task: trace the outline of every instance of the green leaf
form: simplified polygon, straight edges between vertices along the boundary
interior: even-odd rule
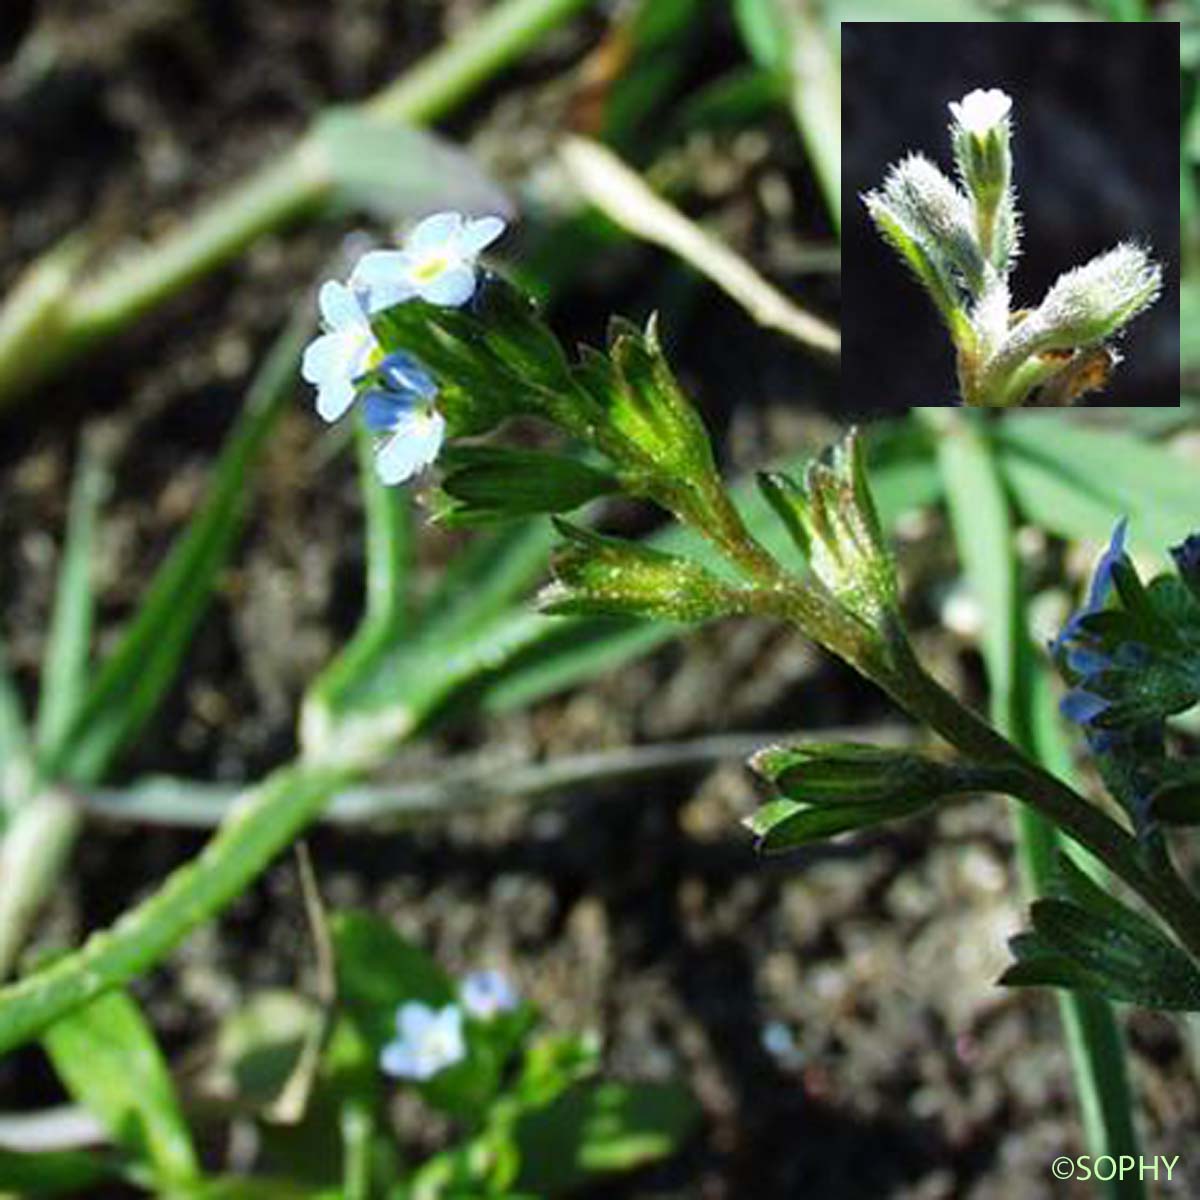
[[[396,1015],[403,1003],[418,1002],[438,1009],[457,1002],[457,985],[424,951],[401,938],[390,925],[368,913],[346,912],[335,914],[331,927],[338,973],[339,993],[348,1015],[369,1047],[375,1062],[384,1046],[396,1036]],[[461,1118],[477,1119],[497,1088],[504,1062],[515,1038],[524,1032],[527,1013],[518,1012],[494,1023],[497,1028],[473,1022],[466,1023],[467,1057],[420,1084],[413,1083],[429,1103]]]
[[[198,1178],[199,1167],[191,1139],[168,1069],[155,1037],[134,1001],[123,991],[112,991],[50,1026],[42,1041],[61,1080],[74,1098],[90,1110],[106,1127],[115,1142],[134,1157],[147,1160],[161,1189],[168,1190],[175,1184],[186,1184]]]
[[[763,854],[781,853],[841,834],[871,827],[902,816],[913,815],[932,804],[914,802],[906,807],[894,802],[871,802],[807,806],[788,800],[777,800],[764,805],[743,822],[756,836],[756,848]]]
[[[130,982],[246,889],[250,882],[312,821],[328,799],[351,781],[348,772],[311,766],[282,768],[240,797],[227,821],[199,855],[172,873],[154,894],[123,914],[119,926],[93,934],[82,947],[0,990],[0,1056],[41,1033],[46,1027],[108,991]]]
[[[53,744],[63,736],[87,691],[91,628],[94,603],[90,573],[95,528],[100,505],[109,485],[108,474],[96,450],[85,439],[73,481],[66,540],[58,573],[53,613],[45,651],[37,726],[37,743],[43,747]]]
[[[20,1152],[0,1147],[0,1195],[32,1196],[100,1194],[86,1189],[99,1188],[119,1180],[120,1174],[116,1165],[95,1154],[79,1151]]]
[[[1115,431],[1088,428],[1069,414],[1013,413],[994,428],[993,435],[1002,472],[1018,506],[1026,518],[1050,532],[1067,538],[1107,542],[1115,514],[1125,514],[1146,544],[1169,545],[1179,541],[1196,527],[1196,486],[1185,462],[1174,454],[1139,437]]]
[[[485,173],[470,154],[443,138],[416,127],[391,122],[351,107],[330,109],[317,118],[304,149],[323,158],[322,166],[332,186],[332,199],[351,208],[365,210],[382,219],[411,218],[442,209],[455,209],[471,215],[494,214],[510,218],[514,208],[502,188]]]
[[[554,582],[542,591],[538,604],[547,613],[627,616],[631,615],[688,622],[700,622],[746,611],[742,590],[728,585],[692,561],[632,542],[602,536],[556,518],[555,526],[568,543],[552,559]]]
[[[1066,864],[1060,887],[1071,899],[1050,898],[1036,901],[1031,910],[1033,932],[1013,939],[1010,946],[1019,961],[999,979],[1003,986],[1043,985],[1068,987],[1094,992],[1111,1000],[1167,1010],[1200,1011],[1200,973],[1187,956],[1145,919],[1099,888],[1071,864]]]
[[[294,321],[276,343],[250,389],[243,412],[218,461],[208,496],[170,552],[143,596],[136,614],[111,654],[100,667],[73,719],[44,750],[42,761],[47,774],[80,782],[100,779],[118,753],[151,718],[174,678],[236,539],[247,498],[252,470],[281,412],[294,396],[296,362],[310,331],[309,318]]]
[[[321,1014],[315,1002],[292,991],[275,989],[250,994],[222,1023],[217,1035],[213,1071],[219,1075],[222,1087],[236,1096],[238,1105],[253,1110],[265,1109],[276,1102],[295,1072],[306,1046],[320,1029]]]
[[[340,998],[377,1050],[394,1036],[396,1011],[406,1001],[417,1001],[438,1008],[455,1001],[456,993],[453,981],[426,952],[404,939],[384,920],[364,912],[337,912],[331,918],[331,931],[336,959]]]
[[[600,496],[618,491],[620,483],[611,475],[578,460],[559,455],[489,446],[460,446],[445,456],[447,472],[441,488],[451,502],[438,516],[449,524],[470,524],[547,513],[567,513]]]
[[[627,1171],[671,1155],[682,1145],[698,1124],[699,1110],[687,1091],[675,1084],[627,1085],[610,1082],[573,1089],[547,1108],[527,1114],[518,1121],[516,1132],[521,1158],[518,1188],[540,1195],[558,1196],[594,1182],[598,1175]]]

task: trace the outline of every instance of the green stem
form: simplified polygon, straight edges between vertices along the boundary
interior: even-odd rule
[[[1200,963],[1200,903],[1174,872],[1159,875],[1146,867],[1137,839],[1071,788],[1027,757],[926,673],[905,641],[892,644],[897,668],[892,678],[877,680],[905,710],[932,728],[967,756],[982,764],[1011,768],[1012,793],[1041,814],[1105,864],[1158,913],[1193,957]]]
[[[280,156],[176,230],[89,280],[81,281],[82,239],[75,237],[37,261],[20,280],[0,316],[0,410],[45,381],[96,344],[227,261],[264,233],[284,228],[317,211],[327,197],[331,183],[318,140],[310,131]],[[496,5],[463,36],[442,47],[361,106],[364,112],[391,123],[425,123],[445,114],[564,19],[587,5],[590,0],[506,0]]]

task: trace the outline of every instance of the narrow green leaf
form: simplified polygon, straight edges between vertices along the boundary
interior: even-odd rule
[[[72,1096],[90,1110],[106,1127],[116,1143],[137,1159],[145,1159],[151,1164],[156,1181],[163,1190],[195,1180],[200,1173],[197,1158],[165,1061],[153,1033],[134,1001],[124,992],[115,989],[49,1027],[42,1041],[58,1074]]]
[[[53,613],[45,651],[36,734],[39,747],[51,746],[61,738],[85,696],[89,679],[89,655],[94,601],[91,578],[91,564],[95,529],[100,505],[109,485],[108,473],[96,448],[84,438],[72,487],[66,538],[58,573]]]
[[[27,796],[31,782],[30,739],[19,695],[7,665],[3,643],[0,639],[0,837],[3,833],[7,821]]]
[[[282,769],[245,794],[226,822],[198,856],[171,874],[152,896],[124,914],[118,926],[93,934],[78,950],[0,990],[0,1056],[38,1035],[52,1023],[116,987],[124,985],[157,962],[187,935],[230,903],[312,821],[328,799],[351,780],[346,771],[308,767]]]
[[[88,783],[102,776],[117,754],[149,719],[172,682],[235,541],[245,506],[252,467],[265,445],[280,413],[294,394],[296,362],[311,329],[308,317],[294,320],[274,346],[251,387],[242,414],[218,462],[208,496],[155,575],[129,627],[97,673],[81,706],[61,734],[46,746],[42,758],[47,774]]]

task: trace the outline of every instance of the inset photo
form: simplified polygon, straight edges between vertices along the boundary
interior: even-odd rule
[[[845,22],[842,26],[843,407],[856,414],[900,407],[957,406],[992,408],[1103,406],[1174,407],[1179,405],[1179,229],[1180,129],[1178,24],[918,24]]]

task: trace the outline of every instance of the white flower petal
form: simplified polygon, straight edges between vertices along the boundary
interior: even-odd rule
[[[413,1078],[415,1074],[416,1062],[410,1047],[406,1043],[399,1041],[394,1041],[385,1045],[380,1056],[380,1066],[385,1073],[402,1078]]]
[[[429,1006],[413,1000],[401,1006],[397,1014],[397,1027],[404,1041],[413,1046],[426,1037],[430,1028],[436,1022],[436,1012]]]
[[[333,331],[340,331],[365,322],[365,316],[361,306],[351,289],[336,281],[328,281],[321,286],[318,297],[319,310],[323,319]]]
[[[982,135],[1005,119],[1009,115],[1012,105],[1011,97],[999,89],[977,89],[966,95],[959,103],[951,102],[949,106],[953,116],[962,128],[971,134]]]
[[[462,253],[468,256],[475,256],[501,236],[506,228],[506,222],[497,216],[488,216],[467,222],[459,238],[459,246]]]
[[[318,415],[324,420],[332,423],[341,418],[353,404],[356,397],[356,390],[352,379],[348,377],[326,379],[319,388],[316,404]]]
[[[411,298],[414,292],[408,276],[412,265],[412,256],[403,251],[381,251],[370,251],[359,260],[350,277],[351,287],[363,294],[366,308],[369,313],[374,314]]]
[[[326,333],[318,336],[310,342],[304,350],[301,366],[301,375],[304,380],[315,385],[321,384],[335,364],[339,355],[340,335],[335,333]]]
[[[474,293],[476,285],[475,270],[461,262],[450,266],[428,282],[417,284],[417,290],[420,297],[430,303],[443,306],[458,306],[469,300]]]
[[[376,458],[377,475],[386,486],[405,482],[431,464],[436,458],[444,439],[445,421],[437,412],[411,414],[399,421],[394,432],[382,443]]]
[[[405,242],[405,248],[418,253],[445,247],[458,238],[463,227],[463,218],[460,213],[447,211],[435,214],[424,219],[412,230]]]

